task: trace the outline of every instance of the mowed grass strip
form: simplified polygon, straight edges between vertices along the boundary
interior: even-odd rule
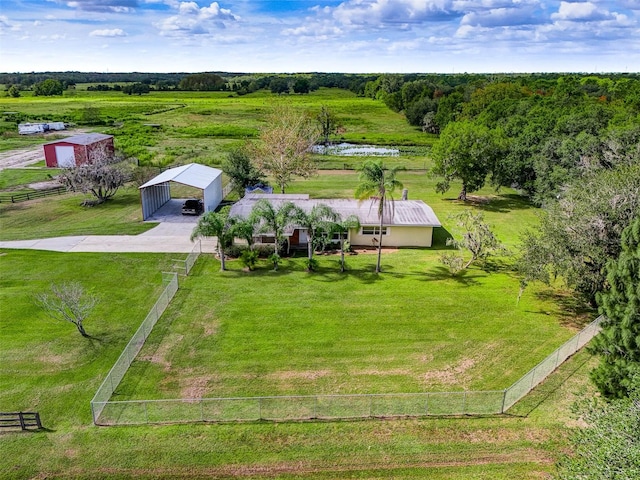
[[[120,190],[115,196],[103,204],[92,207],[81,206],[82,201],[90,197],[82,194],[66,194],[17,203],[0,203],[0,240],[21,240],[79,235],[136,235],[153,228],[156,224],[143,222],[138,189],[132,186]]]
[[[244,272],[237,261],[230,261],[228,272],[219,272],[219,261],[203,256],[149,339],[118,392],[117,400],[140,399],[329,394],[406,393],[433,391],[488,390],[505,389],[574,333],[560,324],[558,307],[530,290],[517,305],[518,280],[505,273],[487,273],[475,268],[456,278],[443,273],[432,251],[403,250],[383,256],[383,274],[373,274],[375,255],[362,254],[348,257],[349,273],[339,274],[338,256],[320,256],[320,272],[306,273],[302,258],[287,259],[279,271],[274,273],[265,263],[255,272]]]

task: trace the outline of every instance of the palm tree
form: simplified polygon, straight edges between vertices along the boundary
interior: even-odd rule
[[[224,249],[233,241],[233,236],[230,231],[229,218],[229,207],[225,207],[219,212],[210,211],[201,216],[196,226],[193,230],[191,236],[191,242],[200,237],[217,237],[221,266],[221,271],[226,270],[225,263],[225,256]]]
[[[335,233],[336,231],[339,235],[340,244],[341,268],[341,272],[345,272],[344,245],[344,234],[348,232],[351,229],[360,229],[360,222],[358,217],[354,215],[351,215],[344,219],[338,219],[333,225]]]
[[[256,226],[256,219],[250,216],[247,218],[243,218],[236,216],[229,218],[230,230],[231,235],[235,238],[240,238],[246,241],[251,251],[253,249],[254,237]]]
[[[260,222],[256,233],[269,233],[274,235],[275,239],[275,254],[279,255],[282,244],[284,241],[284,232],[286,228],[292,224],[296,208],[292,202],[286,202],[276,209],[267,199],[261,199],[253,206],[250,218],[256,223]]]
[[[384,212],[390,210],[390,216],[393,217],[393,193],[396,188],[402,188],[402,183],[396,179],[397,172],[402,167],[394,167],[387,171],[380,160],[376,161],[371,160],[365,162],[360,169],[360,173],[359,177],[360,183],[357,187],[355,193],[356,198],[363,200],[371,198],[377,202],[377,212],[380,220],[379,229],[380,236],[378,244],[378,255],[377,260],[376,273],[380,273],[381,267],[382,236],[384,220]]]
[[[323,233],[329,233],[333,224],[337,221],[339,217],[336,211],[325,204],[318,204],[313,206],[310,212],[306,212],[300,208],[296,208],[294,215],[294,223],[298,226],[306,230],[308,238],[308,251],[309,269],[312,270],[313,249],[314,241]]]

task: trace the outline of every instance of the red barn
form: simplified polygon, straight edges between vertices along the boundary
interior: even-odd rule
[[[47,167],[73,167],[90,161],[96,155],[106,152],[113,155],[114,149],[113,136],[99,133],[89,133],[87,134],[81,134],[45,144],[44,149],[45,159]]]

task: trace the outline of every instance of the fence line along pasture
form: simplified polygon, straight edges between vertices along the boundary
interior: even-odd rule
[[[156,302],[140,326],[134,334],[96,392],[91,403],[92,413],[95,424],[99,418],[104,408],[108,403],[111,397],[129,368],[134,359],[141,349],[148,336],[178,290],[178,276],[175,272],[162,274],[164,288]]]
[[[202,252],[201,241],[199,238],[195,243],[195,244],[191,251],[187,256],[186,259],[174,259],[171,261],[175,262],[173,268],[180,271],[180,275],[188,276],[192,268],[196,262]]]
[[[156,305],[160,304],[161,309],[154,307],[125,349],[91,402],[94,424],[99,425],[123,425],[210,422],[235,422],[268,420],[272,421],[357,419],[368,418],[440,416],[480,415],[503,414],[549,376],[555,369],[589,342],[600,330],[602,315],[557,349],[515,383],[504,390],[488,391],[432,392],[399,394],[320,395],[296,396],[281,396],[117,401],[109,400],[159,317],[178,288],[177,275],[172,278]]]
[[[66,188],[61,186],[52,189],[38,190],[30,192],[15,193],[15,194],[6,193],[0,194],[0,203],[17,203],[21,202],[49,196],[54,195],[59,195],[63,194],[67,192]]]

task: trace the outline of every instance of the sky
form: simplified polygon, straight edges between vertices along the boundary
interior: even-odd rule
[[[281,73],[307,72],[382,73],[465,73],[574,72],[591,73],[640,71],[640,0],[341,0],[221,0],[217,1],[141,0],[0,0],[0,72],[84,71],[109,72],[199,72],[203,71]]]

